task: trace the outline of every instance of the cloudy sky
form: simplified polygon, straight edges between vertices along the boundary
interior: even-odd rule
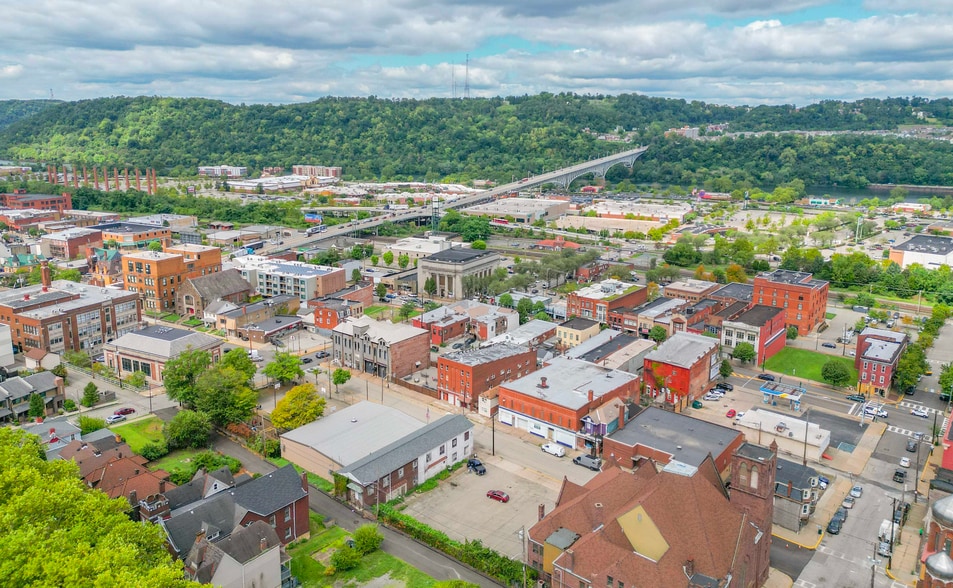
[[[447,97],[464,94],[468,53],[470,96],[516,95],[546,91],[614,94],[630,92],[727,104],[806,103],[827,99],[898,96],[953,97],[953,3],[937,0],[399,0],[0,0],[5,23],[0,51],[0,99],[54,98],[70,100],[119,95],[205,96],[235,103],[282,103],[307,101],[326,96]]]

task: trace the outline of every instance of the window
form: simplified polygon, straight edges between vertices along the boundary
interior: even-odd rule
[[[426,462],[428,462],[428,463],[432,460],[432,456],[431,453],[428,452],[426,455]]]
[[[290,540],[292,536],[292,527],[287,527],[285,531],[284,537],[286,540]]]
[[[456,447],[457,445],[458,440],[455,438],[453,439],[452,440],[452,447]]]
[[[291,520],[291,507],[289,506],[284,509],[284,521],[287,521],[286,522]]]
[[[439,452],[440,455],[444,455],[445,453],[445,449],[446,449],[445,445],[441,445]]]
[[[613,577],[611,576],[607,576],[607,587],[609,588],[613,588]]]
[[[276,519],[275,515],[271,515],[269,518],[269,523],[272,528],[274,528],[276,525]]]
[[[465,431],[464,436],[464,441],[468,441],[469,439],[470,433],[469,431]]]
[[[404,476],[404,468],[402,467],[398,469],[398,477],[401,478]]]

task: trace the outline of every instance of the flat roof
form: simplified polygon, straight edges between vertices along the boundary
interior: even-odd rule
[[[491,255],[498,255],[495,251],[487,250],[477,250],[470,248],[452,247],[423,258],[424,261],[429,261],[455,263],[463,263]]]
[[[661,297],[640,307],[633,309],[632,313],[649,318],[653,318],[676,310],[688,304],[688,301],[680,298],[673,298]]]
[[[424,423],[394,408],[364,401],[325,415],[321,419],[283,434],[281,437],[307,446],[346,467],[423,427]]]
[[[899,355],[901,344],[896,342],[870,338],[864,340],[866,347],[862,352],[861,357],[863,359],[891,363],[895,356]]]
[[[642,445],[671,455],[673,460],[693,466],[698,467],[707,459],[708,455],[720,453],[743,434],[736,429],[712,423],[655,407],[647,407],[621,429],[609,434],[608,438],[625,445],[631,446]]]
[[[440,360],[447,360],[469,366],[474,366],[492,362],[509,357],[528,352],[525,347],[504,342],[488,345],[490,346],[452,352],[441,357]]]
[[[41,240],[66,240],[101,233],[98,229],[75,227],[41,236]]]
[[[710,297],[729,298],[741,301],[751,301],[753,297],[753,284],[744,284],[735,282],[727,284],[721,288],[709,294]]]
[[[160,230],[171,231],[168,227],[159,227],[152,225],[118,221],[93,225],[92,228],[112,233],[123,233],[130,234]]]
[[[549,365],[520,379],[502,384],[501,387],[527,396],[545,399],[545,401],[574,410],[580,409],[588,403],[588,392],[592,391],[595,400],[639,379],[635,375],[613,369],[609,369],[581,360],[556,356]],[[541,378],[547,378],[547,388],[539,388]]]
[[[747,325],[761,327],[776,316],[785,312],[784,308],[778,307],[774,307],[763,305],[756,305],[729,322],[735,322],[742,323]]]
[[[780,283],[808,287],[816,289],[828,284],[828,282],[821,280],[813,279],[813,274],[806,272],[801,272],[789,270],[778,269],[771,272],[765,272],[761,273],[756,277],[775,283]]]
[[[890,248],[897,250],[940,255],[946,256],[953,251],[953,238],[947,237],[927,235],[915,235],[905,242],[894,245]]]
[[[645,357],[650,361],[657,361],[685,368],[689,368],[719,344],[718,339],[689,333],[677,333],[660,344],[658,348]]]
[[[582,298],[601,300],[610,300],[630,293],[644,287],[636,284],[613,279],[608,279],[573,292],[570,296],[576,296]]]
[[[406,323],[392,323],[388,321],[377,321],[365,315],[360,317],[349,317],[335,327],[333,332],[355,337],[355,330],[363,327],[367,327],[366,336],[371,339],[382,340],[386,343],[390,344],[409,339],[422,334],[429,335],[429,330],[418,328]]]
[[[563,328],[577,330],[585,330],[600,324],[600,322],[581,317],[576,317],[559,324],[558,326]]]
[[[874,328],[875,327],[865,327],[859,335],[863,337],[872,337],[880,339],[888,340],[900,343],[904,342],[907,338],[906,334],[890,330]]]
[[[702,294],[714,287],[718,286],[717,282],[713,282],[689,278],[687,279],[673,282],[663,287],[666,289],[673,289],[685,291],[697,294]]]

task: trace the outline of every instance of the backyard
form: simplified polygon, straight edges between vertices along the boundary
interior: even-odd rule
[[[838,361],[848,367],[850,374],[849,386],[855,385],[858,379],[858,372],[854,367],[853,358],[843,356],[826,354],[814,351],[790,347],[786,347],[766,361],[764,367],[768,370],[801,379],[824,382],[821,373],[823,365],[830,360]]]
[[[345,530],[335,526],[325,528],[317,514],[311,512],[310,521],[311,538],[289,546],[287,550],[292,559],[291,564],[292,573],[305,588],[315,587],[344,586],[360,587],[378,578],[387,578],[386,586],[391,587],[405,586],[426,588],[434,585],[436,581],[402,561],[380,550],[375,551],[361,558],[360,563],[356,568],[327,575],[326,570],[330,566],[329,559],[336,549],[351,549],[344,544],[349,535]]]
[[[122,437],[132,450],[137,454],[141,452],[142,448],[150,443],[164,440],[163,431],[163,424],[162,420],[155,416],[150,416],[146,418],[134,420],[125,424],[110,427],[110,430]]]

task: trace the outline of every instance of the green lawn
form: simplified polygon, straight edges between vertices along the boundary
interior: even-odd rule
[[[853,365],[853,358],[836,355],[831,355],[814,351],[790,347],[786,347],[766,362],[764,367],[768,370],[792,376],[796,378],[823,382],[821,375],[822,366],[828,361],[833,360],[844,363],[850,371],[851,377],[848,385],[852,386],[856,384],[858,379],[858,372]]]
[[[199,449],[180,449],[172,452],[160,459],[150,464],[151,469],[162,469],[174,476],[175,473],[182,471],[187,472],[191,470],[191,461],[195,456],[204,450]]]
[[[307,477],[310,484],[328,493],[332,493],[334,488],[332,483],[312,473],[307,472]],[[283,458],[269,458],[268,461],[280,468],[292,463]],[[292,464],[299,474],[305,470],[296,465]]]
[[[407,318],[408,321],[414,317],[423,314],[422,310],[416,309],[410,313]],[[403,322],[404,319],[397,315],[395,315],[392,320],[393,323],[398,323]]]
[[[830,320],[836,317],[836,314],[831,312],[826,312],[825,314],[825,318],[828,320]]]
[[[390,307],[382,305],[373,305],[364,309],[364,314],[373,318],[378,319],[380,315],[389,310],[390,310]]]
[[[150,417],[133,421],[128,423],[116,426],[110,427],[110,430],[122,436],[125,441],[135,453],[139,453],[144,446],[154,441],[162,441],[164,438],[162,433],[163,423],[158,417],[150,416]]]
[[[325,576],[326,565],[318,559],[327,560],[335,549],[346,548],[344,542],[348,535],[346,531],[338,527],[324,528],[319,518],[315,513],[311,513],[310,526],[311,538],[288,548],[288,554],[292,557],[291,566],[292,573],[300,582],[303,587],[351,586],[363,584],[373,579],[387,575],[394,580],[403,581],[406,586],[428,588],[434,585],[436,581],[402,561],[379,550],[364,557],[356,569]]]

